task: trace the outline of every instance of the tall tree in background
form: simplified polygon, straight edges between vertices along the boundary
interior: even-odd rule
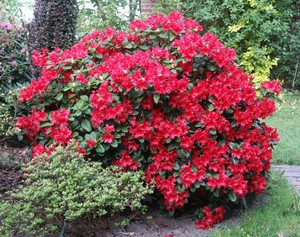
[[[121,30],[125,29],[128,24],[135,19],[140,15],[141,0],[79,0],[80,11],[78,29],[79,37],[90,32],[94,29],[103,30],[107,27],[112,27],[117,30]]]
[[[140,12],[141,10],[141,0],[129,0],[129,22],[133,21],[136,18],[138,10],[138,8]]]
[[[28,29],[29,32],[28,37],[28,48],[31,55],[35,49],[36,50],[41,51],[42,47],[51,50],[52,50],[56,47],[63,49],[67,48],[74,44],[76,37],[76,28],[78,13],[79,9],[78,8],[77,0],[36,0],[34,7],[34,18],[30,24],[29,22]],[[39,76],[39,69],[32,65],[32,73],[35,78]]]

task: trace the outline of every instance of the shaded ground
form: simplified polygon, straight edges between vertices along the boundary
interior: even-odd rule
[[[11,189],[16,186],[23,180],[23,176],[22,172],[18,171],[10,170],[0,169],[0,194],[5,192]]]

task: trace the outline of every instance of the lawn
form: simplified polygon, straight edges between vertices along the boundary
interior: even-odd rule
[[[296,93],[286,92],[283,97],[284,97],[284,101],[280,104],[278,104],[277,112],[272,116],[266,120],[267,124],[278,129],[280,140],[279,144],[275,147],[273,155],[273,164],[279,164],[300,165],[300,94]]]

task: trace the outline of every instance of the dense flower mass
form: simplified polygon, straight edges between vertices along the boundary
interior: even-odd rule
[[[162,195],[164,207],[171,211],[181,208],[191,200],[211,201],[209,209],[206,205],[202,210],[203,216],[196,222],[197,228],[209,228],[223,219],[226,204],[238,202],[249,194],[260,194],[266,186],[272,152],[271,147],[279,140],[277,131],[259,120],[272,114],[275,110],[274,100],[281,90],[280,85],[276,82],[269,82],[262,85],[261,93],[256,93],[250,76],[238,68],[233,62],[235,58],[234,50],[225,48],[215,35],[208,33],[201,35],[202,26],[190,19],[184,19],[180,13],[174,12],[167,16],[160,14],[155,15],[144,21],[134,21],[129,27],[129,33],[117,32],[109,28],[104,32],[95,31],[86,36],[69,50],[62,51],[58,49],[50,53],[34,54],[34,61],[43,68],[43,75],[20,93],[20,101],[33,106],[32,114],[26,117],[20,117],[16,125],[25,130],[28,137],[36,142],[33,155],[52,152],[53,144],[66,145],[72,139],[76,139],[80,147],[78,151],[88,158],[101,161],[106,166],[113,164],[121,167],[125,170],[144,170],[147,183],[154,181],[157,189]],[[257,94],[265,95],[260,98]]]

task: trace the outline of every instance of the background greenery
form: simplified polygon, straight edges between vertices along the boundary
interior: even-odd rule
[[[103,30],[107,27],[113,27],[118,30],[124,29],[129,23],[140,15],[140,8],[141,0],[82,0],[78,0],[80,11],[79,15],[78,28],[78,35],[82,36],[88,33],[94,29]]]
[[[300,97],[299,92],[291,92],[285,91],[284,95],[284,99],[282,103],[277,103],[277,110],[274,115],[266,119],[267,124],[278,129],[279,136],[281,141],[275,146],[273,156],[272,162],[275,164],[281,164],[300,165],[300,125]]]
[[[187,0],[168,0],[166,1],[158,0],[156,11],[167,13],[173,10],[179,10],[187,17],[191,17],[203,25],[205,30],[218,35],[222,42],[228,46],[236,49],[238,57],[238,62],[247,72],[256,76],[256,81],[263,81],[269,78],[283,80],[287,86],[300,86],[300,74],[297,66],[299,62],[300,50],[299,44],[300,40],[300,2],[295,0],[284,0],[280,1],[268,0]]]

